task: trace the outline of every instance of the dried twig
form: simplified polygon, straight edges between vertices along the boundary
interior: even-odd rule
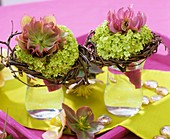
[[[130,63],[140,61],[138,60],[142,60],[142,62],[138,64],[140,64],[145,61],[148,57],[157,52],[157,49],[160,43],[162,43],[161,37],[154,33],[153,34],[153,38],[151,42],[147,45],[145,45],[143,50],[141,50],[138,54],[134,55],[131,56],[128,60],[120,59],[116,59],[110,58],[109,60],[105,60],[97,54],[97,50],[96,45],[91,39],[92,37],[95,33],[95,31],[91,31],[87,38],[85,45],[86,49],[88,49],[90,55],[92,55],[89,57],[92,57],[90,62],[92,62],[101,67],[104,66],[110,66],[115,65],[123,72],[127,71],[126,70],[126,67],[129,66]]]
[[[77,83],[77,87],[78,86],[82,84],[89,84],[88,80],[88,76],[90,75],[89,69],[90,65],[89,57],[90,55],[87,49],[83,46],[79,45],[79,57],[75,63],[68,71],[65,75],[59,75],[55,78],[48,78],[44,77],[41,73],[33,70],[30,70],[28,65],[26,64],[28,63],[18,62],[21,60],[18,60],[16,55],[15,54],[15,48],[12,49],[10,45],[11,39],[16,36],[20,34],[21,34],[21,32],[17,32],[13,33],[13,31],[12,31],[6,42],[2,41],[0,41],[0,43],[6,45],[7,47],[7,51],[9,51],[10,49],[11,54],[7,53],[7,57],[4,57],[1,51],[1,63],[6,67],[10,69],[14,77],[15,78],[24,84],[33,87],[41,87],[45,85],[41,85],[37,84],[35,85],[29,84],[23,81],[17,74],[18,72],[20,76],[21,75],[24,73],[29,74],[33,76],[47,81],[51,83],[49,84],[48,85],[48,86],[56,84],[58,85],[62,84],[66,86],[68,88],[69,85],[75,83]],[[82,68],[83,69],[84,75],[83,77],[78,77],[79,72]],[[14,70],[12,66],[13,66],[17,67],[18,71]]]
[[[88,36],[84,45],[83,46],[79,45],[78,47],[79,51],[79,57],[75,63],[68,71],[65,75],[59,75],[56,77],[48,78],[44,77],[41,73],[33,70],[30,70],[28,65],[26,64],[28,63],[18,62],[21,60],[18,60],[16,55],[15,54],[15,48],[11,49],[10,42],[13,37],[18,35],[22,33],[16,31],[14,34],[12,30],[10,37],[9,35],[9,37],[6,42],[2,41],[0,41],[0,43],[6,45],[9,52],[10,49],[11,53],[6,55],[8,56],[6,57],[5,58],[2,54],[2,49],[1,52],[1,62],[2,62],[4,66],[8,67],[15,78],[26,85],[34,87],[39,87],[43,86],[38,84],[34,85],[31,85],[21,80],[17,74],[16,74],[18,71],[19,75],[22,75],[24,71],[27,74],[29,74],[35,77],[45,80],[49,82],[48,86],[56,84],[59,85],[61,84],[66,86],[68,88],[70,84],[77,83],[77,87],[83,84],[89,84],[88,79],[89,78],[91,74],[89,69],[90,69],[92,63],[101,68],[104,66],[108,66],[115,65],[123,72],[125,72],[128,65],[133,62],[138,62],[136,61],[142,60],[141,62],[145,61],[150,55],[157,52],[157,49],[160,43],[162,43],[161,38],[153,32],[153,40],[148,45],[144,46],[144,49],[140,51],[137,55],[132,55],[128,60],[120,59],[113,59],[105,60],[101,57],[98,54],[96,45],[91,39],[95,32],[96,31],[91,31]],[[14,66],[18,68],[18,70],[17,71],[12,68],[12,66]],[[80,71],[84,73],[83,75],[79,76]]]

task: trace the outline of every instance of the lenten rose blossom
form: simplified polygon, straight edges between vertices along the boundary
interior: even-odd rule
[[[51,122],[52,127],[48,130],[42,134],[43,139],[60,139],[63,133],[64,127],[65,129],[66,121],[66,116],[64,110],[62,110],[60,114],[57,116],[51,119],[50,124]]]
[[[114,33],[121,32],[126,32],[130,29],[135,31],[139,31],[141,27],[143,27],[146,23],[146,18],[145,14],[139,11],[135,16],[135,14],[132,8],[133,7],[129,7],[125,10],[123,7],[121,8],[116,12],[117,11],[112,12],[111,10],[108,12],[108,16],[107,17],[109,29]]]
[[[22,34],[17,37],[16,39],[18,42],[19,47],[24,50],[28,53],[34,56],[39,57],[43,57],[47,55],[51,55],[59,50],[63,49],[63,46],[66,40],[65,39],[66,34],[61,30],[60,30],[56,24],[56,20],[54,16],[50,15],[51,16],[46,16],[42,18],[39,19],[41,20],[36,20],[35,17],[31,17],[26,15],[22,18],[21,23],[22,30]]]
[[[79,108],[78,108],[76,112],[71,108],[67,105],[63,103],[62,106],[63,110],[64,109],[66,116],[66,123],[69,128],[75,133],[78,139],[94,139],[96,133],[103,129],[104,127],[104,126],[101,122],[97,121],[94,120],[94,115],[91,108],[87,106],[83,106]]]

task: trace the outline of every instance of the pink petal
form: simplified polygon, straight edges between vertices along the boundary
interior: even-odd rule
[[[142,25],[143,27],[146,23],[147,19],[145,14],[143,13],[141,13],[142,19],[143,19],[143,23]]]
[[[116,30],[121,31],[121,27],[123,20],[121,19],[122,20],[117,20],[114,25]]]
[[[136,16],[132,19],[132,23],[131,21],[133,27],[136,27],[138,22],[138,17]]]
[[[109,28],[111,32],[112,31],[114,33],[118,32],[117,31],[114,27],[112,20],[109,24]]]
[[[124,17],[129,18],[133,18],[134,14],[134,12],[131,8],[127,7],[129,8],[125,11],[124,16]]]
[[[141,88],[141,72],[138,68],[137,70],[129,71],[125,72],[125,74],[129,79],[130,82],[134,85],[135,85],[135,87],[136,89]]]
[[[146,24],[146,17],[143,13],[139,12],[138,13],[137,15],[138,19],[138,23],[139,21],[138,25],[138,29],[139,29]]]
[[[112,20],[112,15],[113,15],[112,11],[109,10],[108,15],[107,13],[107,18],[108,22],[111,22]]]
[[[119,19],[124,19],[124,8],[123,7],[119,9],[117,13],[118,20]]]

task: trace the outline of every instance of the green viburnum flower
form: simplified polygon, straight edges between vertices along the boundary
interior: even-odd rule
[[[94,134],[98,132],[105,127],[104,126],[104,125],[99,122],[95,121],[94,120],[94,115],[91,109],[87,106],[80,107],[76,112],[76,114],[70,107],[65,104],[62,104],[62,108],[64,109],[66,116],[66,123],[69,128],[74,132],[75,132],[78,139],[92,139],[94,138]]]
[[[54,17],[55,16],[47,16],[37,21],[33,18],[26,16],[27,17],[23,17],[21,24],[23,31],[21,35],[17,38],[16,39],[18,42],[15,53],[20,62],[27,63],[29,69],[34,70],[41,73],[44,77],[51,78],[57,77],[59,75],[63,76],[62,75],[66,73],[76,61],[79,55],[78,48],[78,44],[73,34],[67,27],[60,25],[56,25],[56,21]]]
[[[108,60],[111,58],[114,59],[119,59],[128,60],[132,55],[136,55],[137,54],[142,50],[143,50],[143,47],[151,42],[153,37],[152,33],[149,28],[145,25],[139,29],[141,30],[137,32],[130,29],[126,32],[128,33],[123,33],[119,32],[115,33],[111,32],[108,26],[108,21],[104,21],[104,23],[98,27],[96,28],[95,33],[92,38],[92,41],[96,43],[98,55],[102,57],[103,59]]]

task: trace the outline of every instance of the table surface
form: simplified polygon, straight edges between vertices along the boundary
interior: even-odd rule
[[[159,1],[151,0],[110,0],[85,0],[87,1],[79,0],[49,0],[47,1],[34,3],[0,7],[0,40],[6,40],[10,33],[12,28],[11,20],[13,21],[14,27],[14,31],[20,31],[20,21],[23,15],[27,15],[34,16],[37,18],[42,17],[46,15],[51,15],[51,14],[55,16],[57,20],[57,24],[61,24],[66,26],[72,30],[74,34],[78,39],[80,43],[84,43],[83,42],[86,37],[81,35],[87,34],[90,30],[93,30],[106,19],[107,13],[110,9],[113,10],[117,10],[121,7],[127,7],[132,4],[133,4],[135,12],[140,11],[145,13],[147,17],[147,24],[151,30],[158,33],[162,36],[165,43],[169,48],[170,46],[170,16],[170,1],[168,0]],[[153,63],[146,63],[146,68],[153,68],[157,64],[157,60],[158,56],[154,56],[156,57],[152,57]],[[164,47],[160,47],[158,52],[160,58],[161,56],[163,61],[168,60],[163,56],[168,53],[164,51]],[[126,139],[140,138],[129,132],[125,132],[127,133],[121,138]],[[31,132],[41,136],[42,131],[30,130]],[[167,66],[161,67],[157,67],[163,70],[169,70],[169,64],[165,65]],[[119,128],[120,131],[124,132],[124,128],[120,127]],[[118,132],[113,130],[114,131],[109,133]],[[62,138],[68,138],[67,136]]]

